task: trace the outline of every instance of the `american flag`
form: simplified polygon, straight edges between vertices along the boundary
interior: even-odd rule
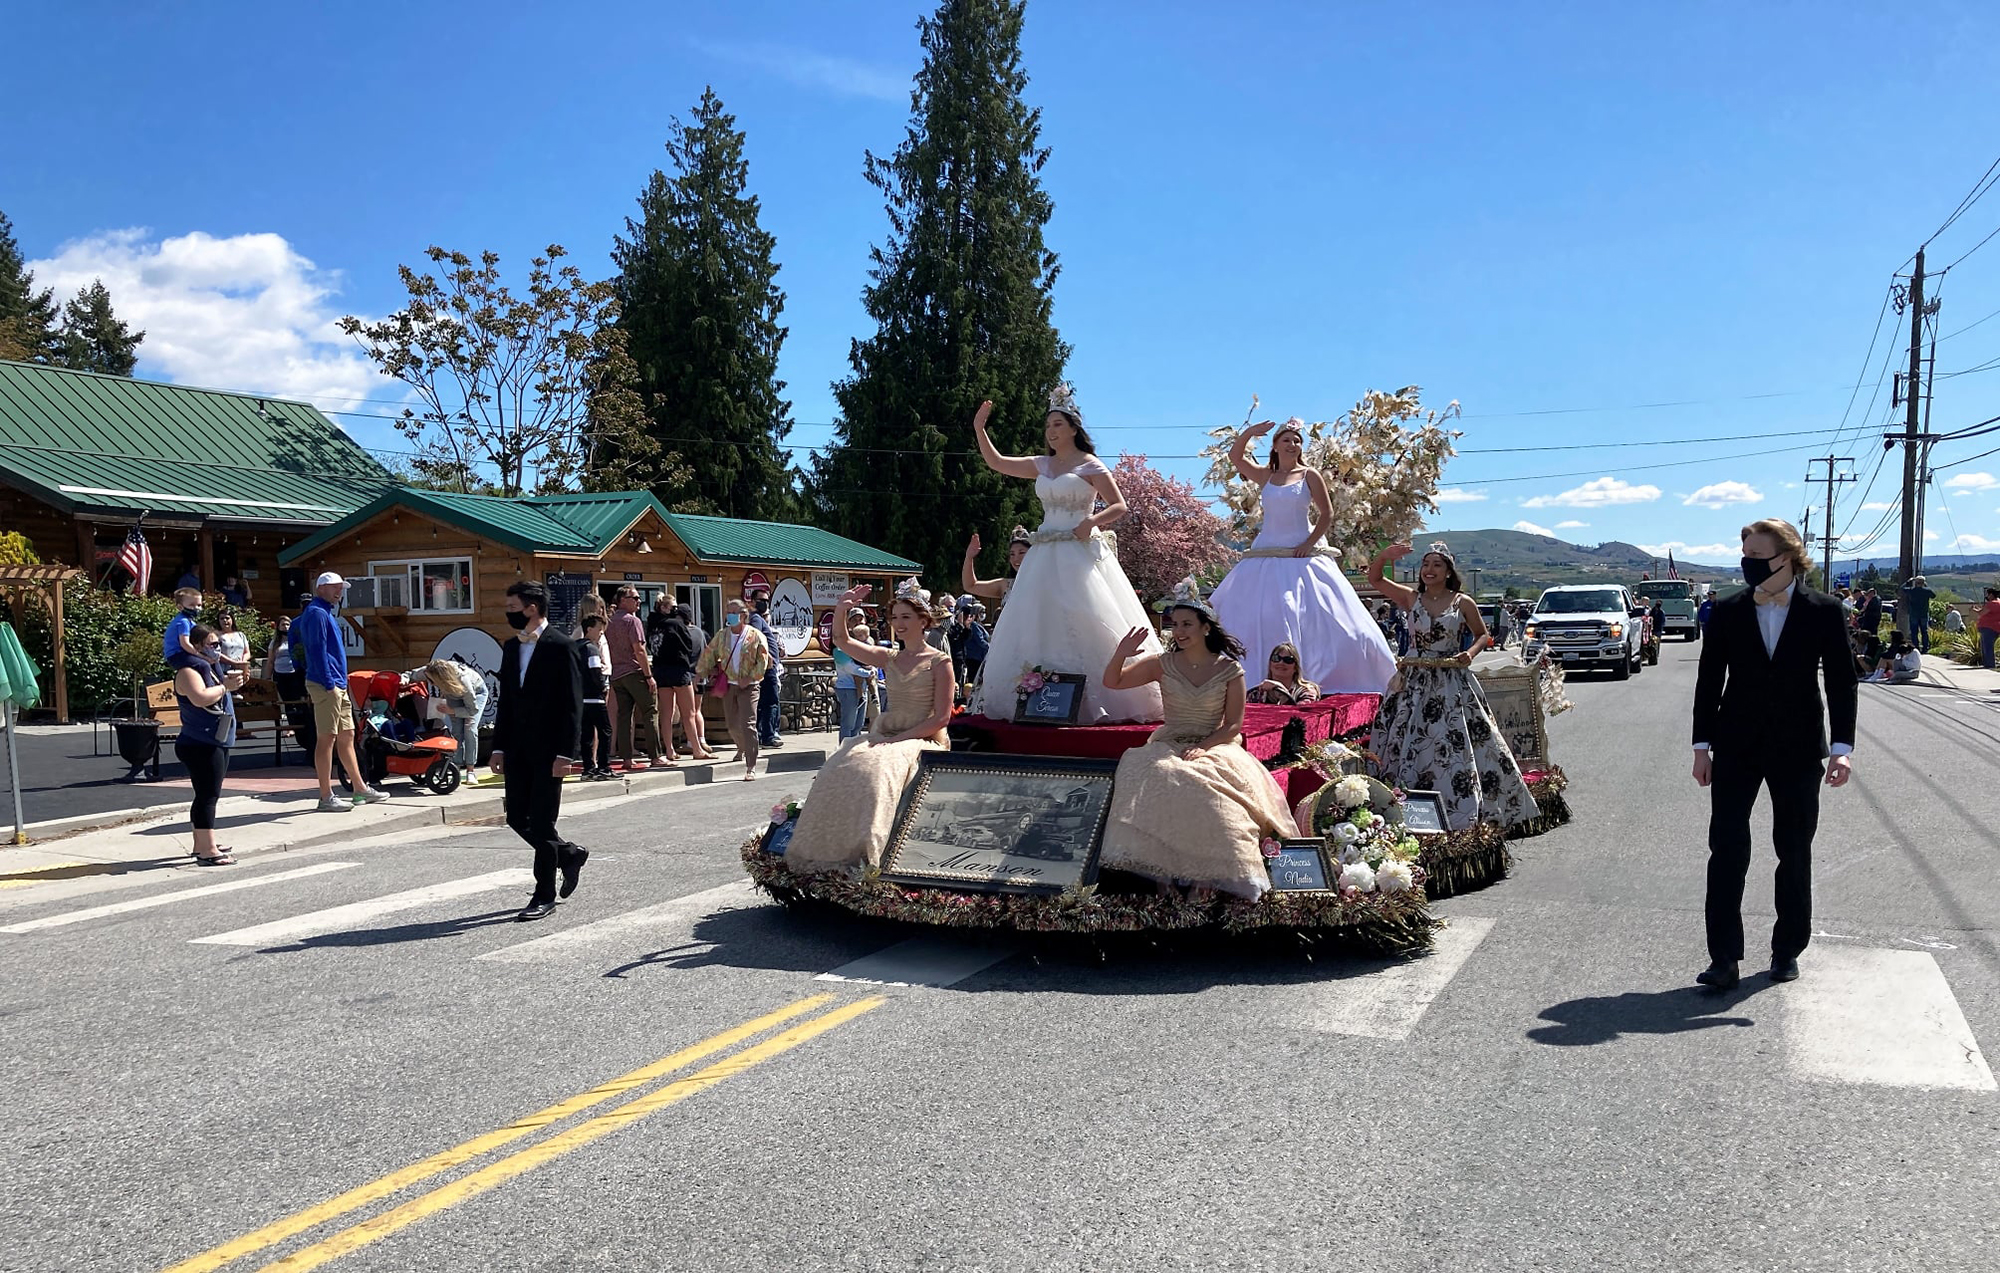
[[[1678,580],[1679,577],[1671,549],[1670,548],[1668,559],[1668,571],[1667,578],[1670,580]]]
[[[153,560],[151,551],[138,523],[134,523],[125,540],[115,562],[133,578],[132,592],[143,593],[148,590]]]

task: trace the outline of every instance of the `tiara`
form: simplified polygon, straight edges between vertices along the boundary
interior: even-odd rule
[[[1066,413],[1081,427],[1083,415],[1075,400],[1072,387],[1068,382],[1060,382],[1050,391],[1048,411]]]
[[[1294,416],[1289,418],[1277,428],[1274,435],[1292,432],[1304,435],[1305,423],[1301,417]]]
[[[1214,611],[1202,597],[1194,577],[1190,574],[1175,584],[1171,595],[1160,607],[1163,613],[1178,608],[1192,609],[1206,617],[1211,624],[1219,622]]]
[[[1016,524],[1011,531],[1010,544],[1017,543],[1032,544],[1033,540],[1030,533],[1025,526]]]
[[[1455,562],[1455,558],[1445,541],[1438,540],[1432,542],[1425,551],[1425,555],[1437,554],[1443,557],[1447,560]]]

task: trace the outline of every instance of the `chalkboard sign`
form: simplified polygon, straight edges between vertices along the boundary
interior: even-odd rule
[[[1433,791],[1406,791],[1406,802],[1402,807],[1402,821],[1405,828],[1415,834],[1444,834],[1447,830],[1444,801],[1441,793]]]
[[[1273,891],[1286,892],[1324,892],[1330,890],[1329,873],[1320,840],[1284,840],[1277,856],[1266,859]]]
[[[1014,722],[1022,724],[1073,725],[1078,720],[1086,677],[1075,673],[1043,673],[1044,682],[1039,690],[1018,695]]]
[[[545,586],[549,596],[548,620],[553,627],[567,634],[574,635],[577,622],[577,614],[583,599],[592,592],[593,578],[590,574],[551,572],[545,576]]]
[[[778,824],[774,824],[767,829],[762,846],[763,851],[775,855],[784,855],[799,819],[795,817]]]

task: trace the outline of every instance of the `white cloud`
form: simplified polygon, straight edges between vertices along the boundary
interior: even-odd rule
[[[1589,523],[1576,520],[1566,520],[1556,523],[1556,529],[1560,530],[1565,529],[1572,529],[1587,528]]]
[[[1554,532],[1550,529],[1522,519],[1513,524],[1512,529],[1518,532],[1545,537],[1554,537]]]
[[[1781,484],[1782,488],[1788,490],[1793,490],[1800,489],[1800,484],[1795,482],[1786,481]]]
[[[1932,530],[1926,530],[1922,537],[1928,542],[1937,540],[1941,538],[1940,533]]]
[[[1655,501],[1662,495],[1660,488],[1650,485],[1633,485],[1611,476],[1606,476],[1557,494],[1535,496],[1521,502],[1525,508],[1558,507],[1595,508]]]
[[[1485,492],[1469,490],[1461,488],[1441,488],[1434,496],[1435,502],[1441,505],[1450,504],[1479,502],[1487,500],[1488,496]]]
[[[2000,487],[2000,480],[1992,474],[1984,472],[1975,472],[1956,475],[1948,479],[1944,484],[1947,489],[1984,490]]]
[[[1971,534],[1960,534],[1942,550],[1946,552],[1972,554],[2000,554],[2000,539],[1991,539]]]
[[[1749,484],[1733,480],[1705,485],[1685,497],[1683,501],[1683,506],[1720,509],[1731,505],[1757,503],[1764,501],[1764,495]]]
[[[337,272],[320,270],[274,232],[218,237],[199,231],[154,242],[145,229],[105,231],[63,244],[53,258],[29,263],[38,284],[66,295],[102,278],[120,317],[147,335],[139,348],[140,374],[195,385],[310,400],[330,408],[353,408],[357,398],[403,397],[398,386],[380,377],[348,337],[334,326],[341,310],[328,303],[340,286]]]
[[[720,59],[765,70],[802,87],[830,91],[836,95],[907,104],[912,90],[912,74],[846,58],[775,43],[696,40],[691,43],[703,52]]]
[[[1860,507],[1860,511],[1886,511],[1891,507],[1890,503],[1879,501],[1863,503]]]
[[[1734,564],[1741,556],[1740,544],[1718,543],[1703,545],[1692,545],[1678,541],[1669,541],[1661,544],[1641,544],[1635,545],[1650,555],[1664,559],[1671,552],[1677,562],[1691,562],[1709,564]]]

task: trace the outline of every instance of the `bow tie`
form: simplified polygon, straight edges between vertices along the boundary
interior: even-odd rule
[[[1782,609],[1788,606],[1790,599],[1790,588],[1774,594],[1768,594],[1760,590],[1752,590],[1756,605],[1774,607]]]

